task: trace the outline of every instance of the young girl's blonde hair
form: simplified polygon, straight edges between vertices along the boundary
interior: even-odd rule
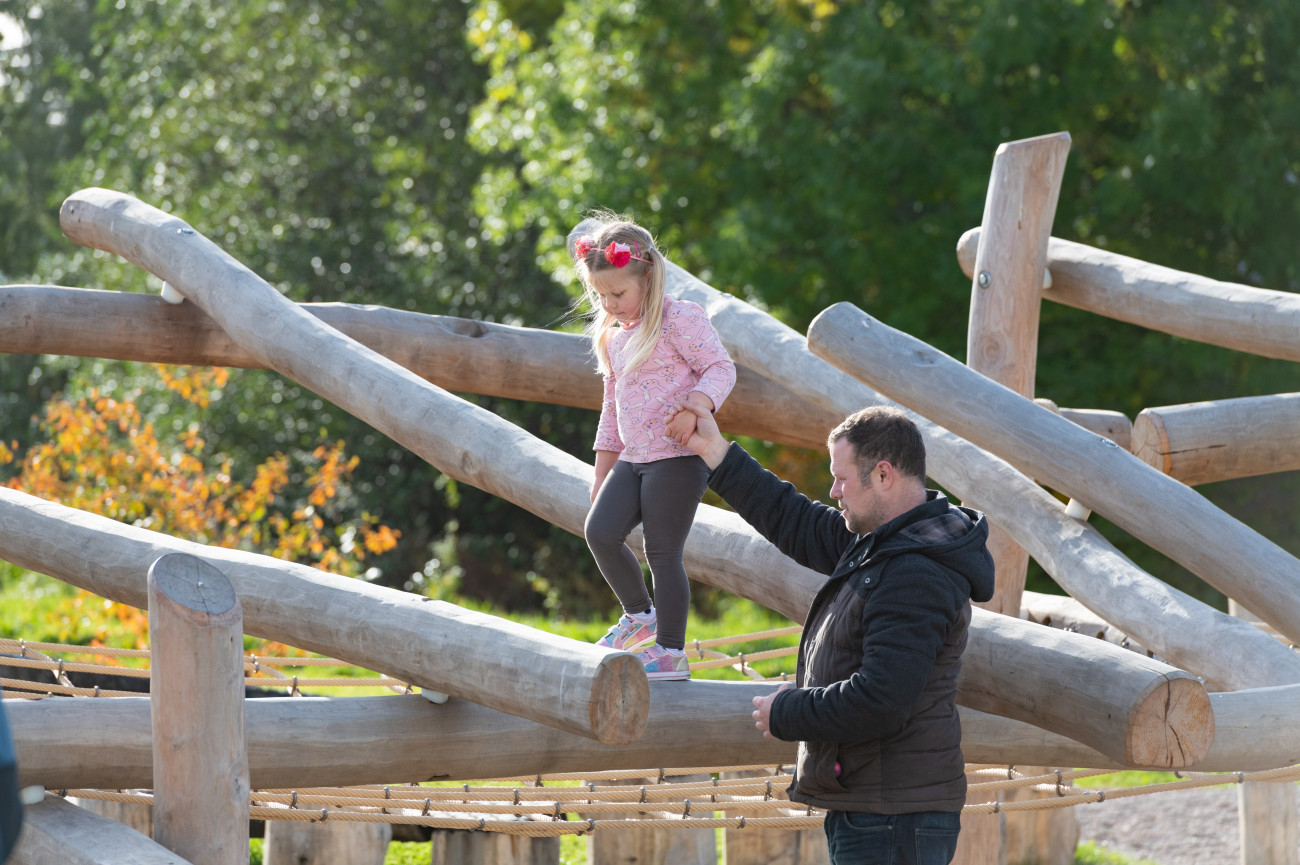
[[[658,250],[649,231],[623,216],[607,211],[599,211],[579,225],[576,238],[570,237],[570,248],[587,303],[592,307],[592,315],[584,331],[591,339],[599,370],[606,375],[611,372],[608,345],[615,331],[616,319],[604,310],[592,281],[592,274],[603,271],[618,269],[643,279],[649,274],[641,299],[640,324],[626,349],[624,369],[630,373],[649,360],[662,330],[666,277],[666,260]],[[622,244],[632,251],[620,268],[618,255],[612,261],[605,253],[611,244]]]

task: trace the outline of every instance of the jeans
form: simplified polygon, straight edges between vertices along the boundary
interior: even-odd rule
[[[886,815],[858,812],[828,811],[824,823],[832,865],[948,865],[955,854],[960,826],[960,812],[925,812],[895,815]]]

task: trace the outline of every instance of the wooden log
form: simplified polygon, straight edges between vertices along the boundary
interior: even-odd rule
[[[423,686],[469,698],[505,711],[531,714],[536,720],[617,742],[635,739],[644,725],[644,708],[649,695],[643,669],[634,656],[571,640],[447,603],[338,576],[270,557],[196,544],[53,504],[6,488],[0,490],[0,558],[58,578],[110,599],[142,608],[148,607],[144,574],[154,560],[168,552],[192,554],[225,573],[242,602],[245,632],[335,657]],[[526,665],[534,674],[521,678],[517,671]],[[60,545],[49,544],[49,537],[61,537]]]
[[[958,698],[962,706],[1050,727],[1130,765],[1176,768],[1195,765],[1204,758],[1214,738],[1214,716],[1200,680],[1157,661],[1097,640],[1026,623],[1018,619],[977,610],[975,615],[983,620],[979,639],[971,639],[963,661],[985,667],[1013,669],[1021,688],[986,692],[979,690],[975,680],[962,677]],[[1057,715],[1079,719],[1072,729],[1047,719]],[[1051,708],[1039,704],[1040,699],[1052,703]],[[1004,639],[987,639],[1000,632]],[[1013,640],[1016,649],[1006,651]],[[1070,655],[1060,651],[1069,645]]]
[[[251,785],[257,790],[508,777],[542,773],[762,764],[792,764],[797,744],[762,737],[753,727],[751,697],[772,692],[773,684],[693,680],[652,683],[651,713],[642,739],[629,745],[609,745],[455,698],[437,706],[418,694],[368,697],[271,697],[247,701],[246,732]],[[25,700],[7,702],[21,782],[51,789],[141,787],[150,785],[152,756],[148,697]]]
[[[742,828],[723,828],[724,862],[728,865],[830,865],[828,844],[823,827],[794,830],[759,828],[749,825]],[[773,776],[770,770],[748,770],[719,773],[722,779],[760,778]]]
[[[560,840],[558,836],[534,837],[504,833],[438,829],[433,832],[430,842],[430,865],[460,865],[465,862],[474,865],[556,865],[560,860]],[[461,812],[457,817],[467,816]]]
[[[194,556],[171,554],[160,557],[148,570],[149,621],[151,645],[150,696],[153,742],[154,839],[185,858],[213,865],[234,865],[247,861],[249,845],[249,773],[245,745],[242,610],[232,585],[219,570]]]
[[[205,547],[49,503],[0,487],[0,552],[11,562],[52,575],[109,598],[138,605],[138,579],[132,565],[174,551],[202,557],[225,573],[242,599],[246,631],[342,658],[444,692],[450,672],[429,683],[427,670],[442,670],[465,658],[506,657],[512,640],[549,652],[562,674],[564,659],[602,650],[426,598],[331,576],[312,569],[245,552]],[[1175,669],[1098,642],[977,610],[959,685],[958,700],[1077,737],[1122,760],[1128,754],[1157,766],[1181,766],[1195,761],[1202,731],[1196,731],[1194,714],[1161,717],[1157,706],[1163,681],[1178,694],[1201,687]],[[786,561],[784,569],[750,572],[750,583],[803,585],[805,610],[817,583],[823,579]],[[479,664],[479,692],[470,691],[470,698],[485,705],[517,678],[513,664],[495,667]],[[1180,732],[1184,752],[1163,754],[1137,744],[1144,736],[1163,736],[1167,723]],[[1067,676],[1077,691],[1079,703],[1057,700],[1056,676]],[[518,683],[516,692],[545,692],[546,683]],[[739,544],[738,531],[717,545],[718,555]],[[499,671],[496,687],[485,678],[487,668]],[[57,536],[63,542],[55,549],[45,539]],[[558,672],[552,686],[563,687],[564,679]]]
[[[716,829],[695,829],[686,830],[656,827],[639,827],[595,832],[588,836],[586,845],[589,862],[599,865],[718,865]],[[686,783],[709,781],[712,775],[698,774],[665,775],[667,783]],[[606,783],[612,786],[625,785],[643,786],[657,782],[656,778],[628,779]],[[600,814],[600,821],[634,819],[638,814]],[[653,811],[639,812],[640,816],[656,816]]]
[[[599,410],[603,392],[590,355],[590,340],[579,335],[372,306],[335,303],[300,304],[302,310],[434,384],[450,390]],[[171,305],[152,295],[41,285],[0,285],[0,352],[66,355],[176,364],[263,368],[262,364],[227,335],[213,319],[193,304]],[[825,448],[825,434],[838,420],[791,390],[742,366],[737,369],[737,385],[716,416],[720,426],[730,433],[816,449]]]
[[[1297,808],[1298,801],[1297,786],[1294,781],[1281,782],[1247,782],[1239,784],[1237,792],[1239,837],[1241,844],[1241,862],[1245,865],[1300,865],[1300,813]],[[1230,600],[1229,613],[1247,621],[1258,621],[1254,614]]]
[[[425,598],[329,575],[314,569],[240,551],[209,548],[39,500],[19,492],[0,488],[0,555],[21,566],[49,574],[115,600],[140,606],[138,570],[166,552],[183,552],[206,559],[228,576],[241,598],[247,632],[338,657],[444,692],[448,681],[457,681],[460,692],[488,706],[504,692],[555,694],[546,687],[564,685],[563,663],[576,663],[591,651],[603,658],[605,651]],[[970,698],[1022,719],[1083,738],[1110,753],[1123,756],[1136,732],[1127,725],[1146,699],[1154,699],[1147,682],[1165,674],[1153,668],[1140,670],[1124,686],[1087,676],[1075,677],[1081,686],[1099,688],[1082,708],[1050,699],[1057,686],[1050,675],[1026,675],[1019,667],[1047,665],[1048,670],[1063,670],[1077,664],[1135,664],[1123,651],[1113,660],[1091,641],[1038,628],[1031,645],[1018,630],[1035,627],[1012,619],[991,628],[983,611],[974,620],[971,643],[970,659],[963,667],[959,699]],[[795,613],[801,616],[824,577],[796,566],[751,533],[742,534],[734,513],[730,529],[702,547],[730,564],[755,562],[759,565],[744,573],[744,589],[769,604],[792,596]],[[517,643],[536,648],[535,669],[545,651],[560,672],[545,681],[517,680],[517,663],[499,663],[510,654],[501,648]],[[466,657],[482,659],[468,684],[456,666]],[[1151,755],[1158,766],[1189,757]],[[53,548],[46,539],[57,536],[64,542]],[[765,555],[776,557],[766,567],[759,559]],[[1146,720],[1162,730],[1160,717]],[[758,555],[742,554],[758,546]],[[707,521],[695,528],[709,531]],[[488,669],[500,678],[488,680]]]
[[[263,847],[263,865],[384,865],[393,832],[391,824],[341,820],[318,823],[288,820],[268,820],[266,826]]]
[[[1037,396],[1035,403],[1098,435],[1111,440],[1126,450],[1130,450],[1133,422],[1122,412],[1094,409],[1060,408],[1054,401]]]
[[[1226,690],[1287,684],[1300,681],[1300,657],[1271,638],[1148,575],[1121,553],[1093,527],[1068,515],[1056,498],[1004,461],[917,414],[913,416],[925,436],[929,474],[952,495],[998,521],[1066,591],[1162,657],[1202,677],[1216,689]],[[884,397],[810,352],[805,338],[784,324],[729,295],[723,295],[680,268],[669,265],[670,293],[702,304],[727,339],[732,358],[768,377],[800,382],[809,400],[840,418],[867,405],[891,404]],[[758,583],[752,580],[717,580],[704,567],[700,578],[801,620],[802,612],[792,613],[770,594],[747,594]],[[784,591],[788,581],[762,582],[768,590]],[[763,573],[757,563],[749,572]],[[705,521],[712,510],[701,509]]]
[[[136,831],[113,820],[93,814],[51,794],[47,794],[44,801],[26,808],[23,831],[8,860],[9,865],[117,865],[128,862],[138,865],[187,865],[188,860]]]
[[[985,203],[982,238],[972,288],[967,341],[967,364],[976,371],[1031,399],[1034,395],[1041,280],[1070,139],[1068,132],[1000,144],[996,151]],[[1028,563],[1028,553],[992,519],[987,545],[996,565],[995,596],[981,607],[1013,616],[1019,611]]]
[[[1194,768],[1203,772],[1259,771],[1287,767],[1300,761],[1300,684],[1210,694],[1216,737],[1204,759]],[[965,708],[961,710],[963,733],[963,754],[970,763],[1063,766],[1110,769],[1133,768],[1077,741],[1018,721]]]
[[[1044,288],[1044,299],[1169,334],[1253,354],[1292,361],[1300,360],[1300,344],[1294,336],[1300,327],[1300,298],[1293,292],[1263,289],[1210,279],[1054,237],[1049,242],[1046,256],[1051,288]],[[968,230],[958,242],[957,255],[961,269],[969,276],[973,274],[981,229]]]
[[[1147,651],[1121,630],[1103,619],[1074,599],[1068,596],[1054,595],[1028,591],[1023,594],[1021,616],[1027,621],[1103,640],[1123,648],[1149,655]]]
[[[1108,440],[1100,439],[975,372],[920,341],[883,324],[849,304],[841,303],[824,310],[809,328],[810,346],[815,352],[942,425],[995,452],[1053,488],[1076,499],[1188,569],[1230,597],[1239,599],[1294,641],[1300,641],[1300,562],[1280,547],[1220,510],[1194,491],[1160,473]]]
[[[66,801],[86,811],[122,824],[149,838],[153,838],[153,806],[137,802],[120,802],[103,799],[93,799],[68,796]],[[146,790],[130,792],[149,792]]]
[[[246,726],[251,784],[256,789],[344,786],[656,768],[792,764],[796,744],[760,737],[745,709],[753,695],[770,692],[772,685],[696,680],[686,683],[655,683],[651,718],[641,742],[615,747],[456,699],[437,706],[418,696],[264,698],[248,701]],[[150,784],[152,755],[148,697],[55,699],[13,701],[7,704],[21,783],[54,789],[138,787]],[[1197,771],[1256,771],[1286,767],[1300,762],[1300,689],[1299,685],[1210,694],[1216,736]],[[967,762],[1113,769],[1136,768],[1072,739],[1024,722],[962,707],[963,752]]]
[[[1300,392],[1148,408],[1139,413],[1133,424],[1132,453],[1157,470],[1189,485],[1300,469]]]

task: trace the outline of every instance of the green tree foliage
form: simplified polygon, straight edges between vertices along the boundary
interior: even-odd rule
[[[1293,237],[1300,222],[1300,116],[1293,110],[1300,73],[1300,7],[1285,0],[1172,4],[1138,0],[839,2],[832,0],[582,0],[378,0],[370,3],[278,0],[137,2],[0,0],[0,12],[23,24],[26,43],[0,43],[0,277],[144,291],[149,280],[112,257],[74,248],[58,235],[56,209],[67,193],[90,184],[117,188],[183,216],[293,299],[361,302],[539,326],[556,324],[575,289],[561,238],[589,207],[628,210],[657,232],[670,258],[801,330],[825,306],[844,299],[960,358],[970,289],[952,254],[959,235],[980,221],[993,153],[999,143],[1066,129],[1073,136],[1054,234],[1207,276],[1286,290],[1300,289]],[[379,563],[393,584],[457,573],[467,593],[524,606],[546,597],[581,610],[611,602],[580,542],[511,506],[444,479],[399,447],[275,374],[236,371],[205,410],[141,397],[143,412],[187,430],[192,422],[240,466],[341,438],[361,460],[353,484],[370,513],[403,533],[398,551]],[[1145,406],[1296,389],[1292,368],[1045,305],[1037,391],[1065,405],[1136,412]],[[129,365],[0,357],[0,440],[31,440],[31,419],[53,392],[138,383]],[[481,399],[489,408],[587,459],[594,416],[568,409]],[[1222,503],[1286,516],[1295,494],[1275,487],[1215,491]]]
[[[28,257],[0,257],[7,279],[129,290],[157,290],[156,281],[113,257],[73,247],[57,232],[57,206],[68,193],[92,184],[122,190],[183,217],[294,300],[358,302],[544,327],[564,312],[568,296],[535,267],[533,231],[525,227],[488,245],[471,206],[472,187],[490,158],[469,147],[464,132],[486,76],[465,42],[466,5],[458,1],[357,3],[191,0],[121,4],[63,0],[56,11],[42,3],[4,0],[0,11],[23,23],[29,42],[7,54],[0,100],[0,123],[11,134],[0,146],[0,165],[26,160],[32,167],[0,178],[0,223],[17,227],[5,241],[28,249]],[[275,374],[237,371],[202,411],[160,397],[144,410],[181,428],[200,421],[205,439],[247,469],[276,452],[309,453],[324,440],[343,439],[362,462],[354,481],[365,508],[403,533],[399,550],[381,561],[386,583],[419,584],[439,542],[443,561],[460,562],[464,592],[510,606],[539,602],[536,572],[559,549],[577,553],[582,541],[477,490],[461,489],[382,435]],[[74,390],[136,383],[131,365],[3,358],[0,368],[13,383],[55,381],[72,371]],[[589,412],[486,400],[495,412],[577,451],[587,449]],[[30,419],[49,389],[12,408],[24,421],[5,435],[30,442]],[[591,565],[584,574],[596,585],[600,579]]]
[[[479,0],[470,36],[493,75],[473,126],[474,141],[487,151],[516,154],[519,162],[486,173],[477,193],[484,223],[495,235],[541,226],[540,249],[557,279],[567,279],[561,237],[584,210],[598,205],[628,210],[659,232],[672,257],[713,285],[768,308],[798,330],[830,303],[850,299],[883,320],[962,358],[970,284],[958,270],[952,248],[963,231],[980,223],[993,153],[1000,142],[1065,130],[1073,139],[1053,234],[1212,277],[1286,290],[1300,289],[1293,237],[1300,222],[1300,116],[1292,109],[1300,80],[1297,43],[1300,8],[1283,0],[1173,4],[1112,0],[1027,4],[1015,0],[839,3],[828,0],[713,1],[689,4],[602,0],[566,3],[550,21],[516,15],[523,3]],[[1295,389],[1291,366],[1198,345],[1047,304],[1043,315],[1037,392],[1065,404],[1136,412],[1146,406]]]

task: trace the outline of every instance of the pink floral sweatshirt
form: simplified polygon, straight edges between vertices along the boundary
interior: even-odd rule
[[[624,369],[624,352],[639,323],[617,331],[607,344],[611,373],[604,377],[604,396],[594,450],[619,452],[619,459],[631,462],[649,462],[666,458],[694,455],[690,450],[666,438],[666,413],[679,399],[683,400],[694,390],[702,391],[718,409],[735,385],[736,370],[704,310],[696,303],[665,297],[661,335],[649,359],[634,371]]]

